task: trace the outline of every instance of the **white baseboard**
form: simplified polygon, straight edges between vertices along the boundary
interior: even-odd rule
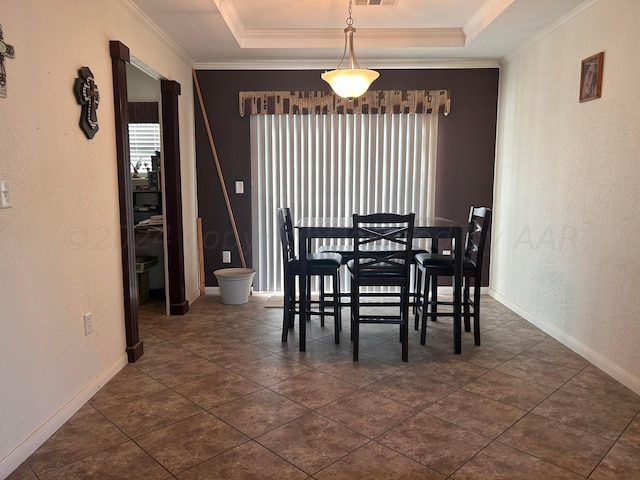
[[[453,287],[451,286],[438,286],[438,295],[442,294],[445,295],[453,295]],[[489,288],[487,287],[481,287],[481,294],[488,294],[489,292]],[[473,293],[475,287],[470,287],[470,293]]]
[[[489,295],[516,313],[529,322],[542,330],[553,338],[584,358],[598,368],[606,373],[638,395],[640,395],[640,379],[632,375],[613,363],[608,359],[559,329],[555,326],[536,316],[532,313],[493,290],[489,288]]]
[[[110,366],[91,381],[81,390],[66,404],[46,421],[41,425],[5,457],[0,460],[0,478],[6,478],[17,468],[84,405],[112,378],[128,363],[128,358],[126,352]]]
[[[446,294],[452,295],[453,291],[452,286],[439,286],[438,289],[439,294],[448,295]],[[219,287],[205,287],[205,294],[210,295],[221,295]],[[481,294],[489,294],[489,288],[487,287],[481,287]],[[255,291],[252,293],[259,294],[275,294],[276,292],[265,292]],[[473,286],[469,291],[473,292]],[[282,292],[277,292],[278,294],[282,295]]]

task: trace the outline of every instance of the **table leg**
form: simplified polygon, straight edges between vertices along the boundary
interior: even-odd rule
[[[462,294],[462,286],[463,258],[464,252],[462,234],[462,228],[459,227],[455,229],[454,270],[453,299],[454,320],[453,318],[454,327],[454,354],[461,354],[461,340]]]
[[[299,275],[299,351],[304,352],[306,349],[306,329],[308,312],[307,311],[307,274],[306,270],[307,244],[306,232],[302,229],[299,230],[298,255],[300,264]]]

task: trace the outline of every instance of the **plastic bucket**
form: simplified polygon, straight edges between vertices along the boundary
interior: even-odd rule
[[[223,303],[232,305],[243,304],[248,302],[251,287],[255,273],[255,269],[245,268],[227,268],[214,271],[214,275],[216,276],[221,293]]]

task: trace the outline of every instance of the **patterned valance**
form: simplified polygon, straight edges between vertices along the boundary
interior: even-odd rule
[[[247,91],[239,93],[239,110],[241,116],[261,114],[405,114],[420,114],[443,113],[446,117],[450,110],[450,92],[446,90],[369,90],[362,96],[350,101],[336,95],[332,92],[322,91],[311,92],[307,91]]]

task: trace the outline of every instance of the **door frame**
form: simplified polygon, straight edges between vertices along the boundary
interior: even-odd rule
[[[136,362],[144,353],[143,342],[140,338],[138,321],[135,252],[135,241],[133,215],[133,197],[130,176],[130,163],[128,125],[129,121],[126,65],[131,62],[129,48],[119,41],[113,39],[110,43],[110,54],[112,61],[117,169],[118,173],[118,194],[120,209],[120,228],[122,259],[122,270],[126,350],[129,362]],[[165,198],[166,211],[165,216],[165,240],[167,244],[168,284],[169,312],[172,316],[185,314],[190,308],[185,296],[184,260],[183,254],[182,197],[180,178],[180,161],[178,107],[179,83],[161,79],[162,122]]]

